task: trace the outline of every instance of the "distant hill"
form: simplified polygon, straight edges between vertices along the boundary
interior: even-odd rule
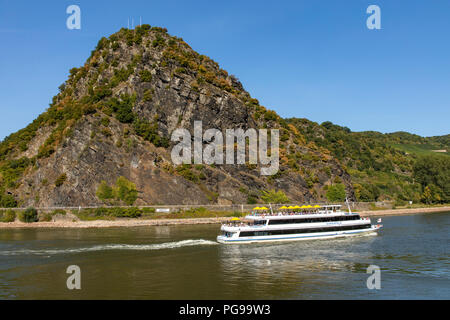
[[[210,204],[253,203],[262,201],[262,190],[281,190],[291,202],[326,202],[328,190],[341,185],[350,199],[364,201],[389,199],[421,201],[426,183],[417,182],[414,177],[414,167],[420,155],[431,154],[434,148],[448,150],[449,136],[425,138],[403,132],[384,134],[376,132],[352,132],[348,129],[326,122],[320,125],[305,119],[284,119],[264,107],[246,91],[238,79],[220,68],[218,64],[209,58],[196,52],[182,39],[169,35],[166,29],[144,25],[133,30],[123,29],[107,38],[102,38],[83,66],[71,69],[69,79],[60,86],[60,93],[54,97],[50,107],[27,127],[7,137],[0,145],[0,206],[78,206],[110,204],[114,203],[142,205],[159,204]],[[274,176],[261,176],[259,165],[173,165],[170,152],[174,144],[170,140],[171,133],[178,128],[185,128],[193,134],[193,123],[201,119],[205,128],[216,128],[224,131],[229,128],[274,128],[280,130],[280,171]],[[446,191],[441,187],[432,187],[447,182],[430,182],[432,193],[442,195],[439,201],[446,201]]]
[[[418,202],[422,200],[424,186],[420,183],[415,175],[415,165],[420,158],[426,156],[433,158],[442,158],[443,166],[438,165],[444,177],[441,185],[439,198],[446,201],[450,201],[450,160],[448,156],[449,144],[449,135],[438,137],[423,137],[405,132],[399,132],[387,134],[372,131],[362,132],[351,132],[348,128],[339,126],[329,122],[325,122],[320,125],[305,119],[294,119],[285,120],[292,124],[305,136],[306,140],[326,149],[343,164],[346,170],[351,176],[357,199],[361,201],[390,200],[407,201],[411,200]],[[432,150],[447,150],[447,153],[437,153]],[[430,175],[438,175],[430,172]],[[435,161],[430,159],[429,163]]]

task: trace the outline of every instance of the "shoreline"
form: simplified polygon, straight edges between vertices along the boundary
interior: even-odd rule
[[[213,217],[211,218],[195,218],[173,219],[129,219],[82,221],[71,221],[63,220],[52,222],[45,222],[25,223],[17,221],[9,223],[0,223],[0,230],[5,229],[24,229],[45,228],[70,229],[103,228],[126,227],[157,226],[184,225],[217,224],[232,219],[229,217]],[[450,206],[443,207],[421,208],[390,209],[386,210],[358,211],[358,213],[363,217],[389,216],[406,215],[410,215],[424,213],[450,212]]]

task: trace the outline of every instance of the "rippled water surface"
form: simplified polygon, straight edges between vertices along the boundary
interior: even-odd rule
[[[0,299],[384,299],[450,299],[449,213],[390,217],[383,218],[384,228],[378,236],[367,236],[330,240],[317,240],[272,244],[219,245],[214,241],[219,230],[219,225],[211,225],[99,229],[84,229],[0,230]],[[69,291],[66,286],[67,277],[66,270],[69,265],[78,265],[81,269],[82,287],[81,291]],[[381,290],[367,290],[366,282],[369,275],[365,272],[370,264],[381,267]]]

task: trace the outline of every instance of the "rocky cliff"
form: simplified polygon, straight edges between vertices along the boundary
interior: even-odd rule
[[[99,205],[103,203],[96,194],[102,180],[111,185],[121,176],[134,183],[138,192],[137,205],[162,204],[209,204],[244,203],[258,201],[262,190],[282,190],[293,202],[324,201],[326,186],[343,182],[350,197],[354,197],[350,176],[328,150],[309,141],[294,126],[262,106],[246,92],[239,80],[222,69],[211,59],[194,51],[181,39],[169,35],[165,29],[144,25],[133,30],[123,29],[107,38],[102,38],[83,67],[71,69],[69,78],[60,88],[48,110],[26,128],[6,138],[0,146],[1,176],[1,192],[14,198],[19,206],[74,206]],[[280,171],[274,176],[261,176],[259,165],[173,165],[170,154],[174,143],[170,141],[171,133],[178,128],[185,128],[193,133],[194,121],[202,121],[204,128],[216,128],[223,131],[230,128],[272,128],[280,130]]]

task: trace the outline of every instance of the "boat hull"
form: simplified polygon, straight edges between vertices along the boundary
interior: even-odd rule
[[[240,237],[228,238],[224,236],[218,236],[217,239],[218,242],[224,244],[242,244],[255,243],[276,242],[299,241],[306,240],[329,239],[344,237],[349,237],[361,235],[376,235],[381,226],[372,226],[368,229],[345,231],[323,232],[284,235],[283,236],[277,235],[260,236],[248,237]]]

